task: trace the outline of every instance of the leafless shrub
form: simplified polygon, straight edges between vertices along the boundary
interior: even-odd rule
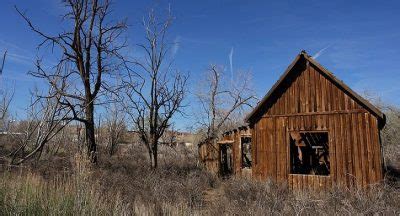
[[[103,125],[104,129],[104,134],[108,151],[108,153],[110,156],[114,155],[117,149],[117,145],[122,141],[123,136],[126,131],[126,125],[124,120],[125,118],[125,113],[119,109],[115,103],[112,104],[106,107],[106,115],[105,119],[106,119]],[[100,131],[103,128],[99,128]]]
[[[227,129],[243,124],[243,119],[239,116],[243,115],[243,111],[245,107],[252,106],[256,98],[252,89],[250,81],[251,76],[247,73],[238,73],[230,79],[222,72],[224,71],[223,67],[212,64],[204,74],[205,79],[197,91],[196,95],[200,103],[200,110],[196,113],[197,119],[197,123],[199,127],[199,132],[202,136],[202,140],[209,140],[217,138],[220,133]]]
[[[71,121],[66,118],[69,114],[69,110],[65,111],[65,106],[56,99],[51,97],[47,98],[38,98],[35,94],[32,97],[32,103],[28,109],[28,113],[29,119],[22,124],[22,130],[14,135],[19,141],[20,145],[12,152],[10,164],[17,165],[35,156],[39,159],[46,144],[48,144],[51,140],[57,136],[59,132],[63,130],[66,125]],[[49,91],[49,96],[55,90],[51,88]]]
[[[171,118],[176,114],[181,113],[183,106],[182,102],[186,94],[186,86],[187,76],[177,70],[172,69],[172,62],[168,56],[171,46],[167,35],[173,20],[170,9],[168,10],[165,19],[159,19],[156,15],[155,11],[151,10],[148,16],[143,19],[143,25],[145,32],[145,43],[138,45],[145,53],[142,59],[137,60],[133,60],[134,67],[129,69],[128,76],[124,79],[125,91],[124,105],[129,116],[133,123],[133,128],[138,132],[142,142],[147,147],[152,168],[158,167],[158,150],[159,140],[170,125]]]
[[[382,131],[381,132],[381,137],[384,150],[384,156],[386,160],[387,163],[400,163],[400,132],[399,134],[400,128],[400,108],[393,106],[386,106],[384,109],[386,117],[386,124]]]

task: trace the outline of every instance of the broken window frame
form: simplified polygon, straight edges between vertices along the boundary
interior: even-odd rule
[[[323,130],[312,131],[302,130],[296,130],[294,131],[288,131],[289,153],[289,162],[290,166],[289,170],[290,174],[304,175],[325,176],[330,176],[331,173],[330,168],[330,135],[329,131]],[[307,144],[302,144],[306,146],[298,146],[298,154],[301,147],[301,154],[308,154],[301,159],[296,163],[301,163],[305,161],[309,165],[294,165],[295,161],[295,156],[292,154],[296,154],[296,150],[293,146],[293,141],[298,140],[293,138],[292,134],[296,133],[303,138],[302,134],[324,134],[325,138],[321,137],[320,139],[324,139],[325,145],[310,145],[313,146],[323,146],[322,153],[317,153],[319,148],[309,148]],[[303,160],[308,157],[309,160]],[[307,138],[313,137],[311,135]],[[310,139],[306,142],[309,143]]]

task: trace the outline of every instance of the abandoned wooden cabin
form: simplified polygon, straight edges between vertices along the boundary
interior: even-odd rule
[[[383,164],[380,140],[380,131],[385,123],[385,115],[375,107],[352,90],[330,72],[302,51],[295,59],[267,94],[246,118],[250,128],[251,136],[251,169],[252,177],[261,180],[270,179],[277,182],[285,182],[292,188],[327,188],[334,184],[349,186],[355,185],[364,187],[382,180],[383,176]],[[242,154],[241,150],[235,150],[241,142],[231,134],[226,134],[217,147],[224,145],[224,141],[232,140],[232,174],[240,173],[239,167],[235,165],[235,159],[240,158],[235,152]],[[224,148],[219,148],[218,158],[219,172],[224,174],[221,169],[225,162],[221,156]]]

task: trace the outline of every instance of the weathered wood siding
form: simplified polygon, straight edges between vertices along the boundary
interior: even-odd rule
[[[219,162],[220,158],[219,151],[219,146],[216,142],[212,141],[206,142],[199,146],[198,152],[200,161],[203,163],[206,170],[214,174],[218,174],[220,168],[220,164]]]
[[[332,185],[331,177],[329,176],[325,176],[305,175],[293,174],[289,174],[288,179],[289,184],[288,184],[290,189],[296,190],[300,190],[307,189],[311,188],[319,190],[325,190],[329,189]]]
[[[236,174],[240,174],[241,168],[241,141],[240,132],[239,130],[235,130],[232,135],[233,141],[234,141],[232,146],[233,150],[233,174],[238,175]]]
[[[334,183],[348,186],[353,184],[365,186],[382,180],[382,165],[378,121],[377,117],[369,112],[357,99],[351,96],[340,86],[331,81],[329,77],[318,71],[320,69],[308,63],[296,65],[293,72],[287,77],[282,87],[278,88],[256,121],[252,125],[253,165],[252,169],[253,177],[260,179],[270,178],[274,180],[287,182],[292,187],[301,188],[307,185],[311,187],[316,184],[328,186]],[[327,131],[329,137],[330,177],[323,177],[290,175],[289,142],[288,131]]]

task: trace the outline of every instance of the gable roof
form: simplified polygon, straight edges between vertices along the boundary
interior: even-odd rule
[[[333,73],[328,70],[321,65],[311,57],[303,50],[300,54],[298,54],[292,63],[288,67],[279,79],[257,105],[252,112],[247,115],[245,119],[246,122],[250,122],[261,109],[267,102],[274,93],[276,89],[280,86],[285,79],[290,73],[295,65],[302,59],[304,59],[319,69],[318,71],[324,75],[335,84],[342,88],[346,92],[350,95],[363,106],[376,116],[377,116],[380,121],[384,126],[385,119],[385,115],[377,108],[368,101],[355,92],[344,83],[333,75]]]

